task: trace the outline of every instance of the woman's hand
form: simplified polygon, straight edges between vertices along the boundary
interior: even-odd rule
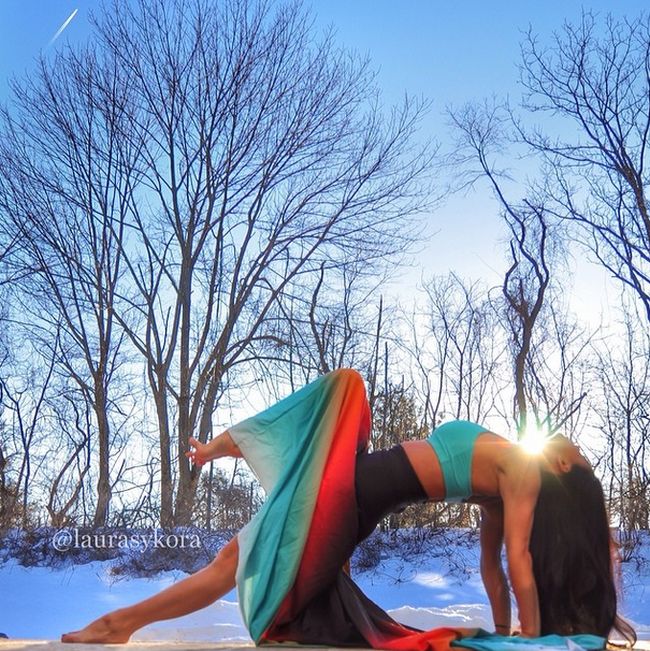
[[[195,466],[200,467],[214,458],[210,454],[209,446],[192,437],[189,438],[189,443],[194,449],[186,452],[185,455]]]
[[[187,458],[195,465],[199,467],[212,460],[228,456],[232,457],[241,458],[242,454],[239,448],[234,442],[227,430],[205,444],[192,437],[189,438],[189,444],[194,449],[185,453]]]

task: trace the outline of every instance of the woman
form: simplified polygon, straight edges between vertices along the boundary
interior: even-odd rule
[[[491,605],[496,632],[507,636],[512,630],[508,581],[500,560],[504,543],[509,581],[517,603],[521,636],[532,637],[550,633],[607,635],[614,626],[627,636],[632,631],[617,619],[609,534],[602,490],[581,450],[564,437],[555,436],[537,457],[477,424],[461,421],[441,425],[427,440],[408,441],[387,451],[367,453],[370,419],[363,381],[357,372],[342,368],[319,379],[260,414],[239,424],[204,445],[191,437],[188,456],[197,466],[225,456],[243,456],[258,476],[269,497],[258,514],[217,556],[209,566],[149,599],[105,615],[79,631],[61,636],[64,642],[126,642],[135,630],[152,622],[184,615],[212,603],[237,585],[243,617],[256,643],[287,641],[395,649],[445,648],[458,632],[441,629],[424,633],[397,623],[363,594],[341,569],[358,542],[370,534],[382,516],[414,501],[464,501],[479,504],[481,511],[481,574]]]

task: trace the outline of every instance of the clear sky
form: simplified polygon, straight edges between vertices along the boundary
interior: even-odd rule
[[[378,69],[378,81],[388,100],[395,102],[406,92],[427,97],[433,101],[433,109],[425,127],[428,134],[447,143],[447,127],[444,111],[447,106],[485,98],[509,96],[515,104],[520,94],[518,71],[521,41],[530,27],[544,42],[566,22],[577,22],[584,10],[615,17],[634,16],[649,8],[647,2],[635,0],[577,2],[570,0],[486,1],[396,0],[316,0],[310,4],[322,22],[331,24],[341,42],[369,56]],[[490,285],[500,284],[505,267],[504,252],[505,229],[488,191],[480,188],[466,197],[454,196],[433,213],[429,222],[432,239],[402,280],[408,288],[417,284],[420,278],[453,270],[472,279],[482,278]],[[618,286],[611,282],[601,268],[588,263],[583,254],[569,264],[572,268],[571,304],[574,311],[595,324],[618,303]]]
[[[580,2],[556,0],[510,2],[502,0],[467,0],[460,2],[433,0],[313,0],[305,3],[315,13],[319,26],[333,26],[341,43],[369,56],[379,69],[381,85],[389,98],[401,96],[405,90],[414,94],[423,94],[444,103],[497,93],[516,92],[516,68],[522,31],[532,25],[535,31],[544,36],[561,26],[564,20],[576,20],[583,9],[603,13],[611,12],[616,16],[635,15],[649,6],[644,0],[619,0],[615,3],[599,0]],[[6,76],[29,69],[32,59],[42,51],[47,53],[66,40],[79,41],[89,34],[88,14],[102,4],[96,0],[1,0],[0,5],[0,96],[6,95]],[[75,9],[79,10],[58,41],[48,47],[49,42],[62,24]]]
[[[427,97],[433,101],[433,108],[423,127],[423,134],[445,141],[446,126],[443,111],[446,106],[492,96],[509,96],[515,102],[519,94],[517,66],[522,35],[530,26],[544,40],[566,20],[577,21],[583,9],[601,13],[612,12],[616,17],[637,15],[648,6],[640,0],[620,0],[616,3],[594,0],[584,3],[561,0],[507,2],[502,0],[467,0],[460,2],[433,0],[313,0],[305,3],[315,14],[317,28],[332,27],[340,44],[367,55],[378,72],[378,80],[387,104],[398,102],[405,93]],[[463,275],[498,283],[503,266],[501,239],[505,236],[495,205],[486,193],[477,192],[465,198],[454,197],[432,215],[430,221],[431,243],[402,280],[413,286],[421,277],[453,269]],[[0,101],[7,100],[9,76],[28,73],[39,53],[49,54],[66,42],[80,42],[89,36],[89,12],[101,5],[95,0],[0,0]],[[603,274],[583,269],[575,277],[577,300],[587,301],[590,311],[605,295]],[[50,43],[56,32],[76,8],[78,12],[55,43]]]

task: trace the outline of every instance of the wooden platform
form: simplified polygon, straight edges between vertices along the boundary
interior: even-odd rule
[[[64,644],[58,641],[46,640],[12,640],[2,639],[0,643],[0,651],[100,651],[104,650],[128,648],[134,651],[186,651],[241,651],[245,649],[254,649],[255,647],[249,645],[235,646],[223,646],[210,643],[198,643],[140,642],[131,642],[126,645],[118,644]]]
[[[112,644],[108,645],[100,644],[64,644],[58,641],[44,640],[16,640],[0,639],[0,651],[108,651],[112,649],[128,649],[128,651],[240,651],[256,649],[252,644],[232,645],[223,645],[207,642],[202,643],[192,642],[183,642],[171,643],[167,641],[163,642],[130,642],[126,645]],[[356,651],[350,648],[342,649],[300,646],[300,651]],[[282,648],[298,648],[297,645],[283,645]],[[369,651],[367,649],[357,651]]]
[[[0,651],[108,651],[112,649],[128,649],[128,651],[239,651],[255,649],[251,644],[233,645],[223,645],[212,643],[183,642],[171,643],[167,641],[163,642],[131,642],[126,645],[80,644],[64,644],[58,641],[44,640],[14,640],[0,639]],[[312,647],[293,645],[281,645],[275,648],[298,648],[302,651],[356,651],[348,647],[344,649],[319,647]],[[643,651],[650,651],[650,640],[638,641],[634,648]],[[358,651],[369,651],[366,649]]]

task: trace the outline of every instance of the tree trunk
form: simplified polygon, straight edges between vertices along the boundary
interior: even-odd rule
[[[99,461],[99,472],[97,486],[97,503],[93,519],[93,527],[102,527],[107,525],[111,494],[110,471],[110,426],[106,409],[107,408],[105,391],[102,385],[102,379],[97,379],[95,389],[95,404],[94,404],[98,427]]]
[[[159,431],[160,469],[160,526],[164,528],[173,526],[174,522],[173,501],[173,490],[172,471],[170,449],[170,436],[169,415],[164,392],[159,387],[154,396],[158,420]]]

